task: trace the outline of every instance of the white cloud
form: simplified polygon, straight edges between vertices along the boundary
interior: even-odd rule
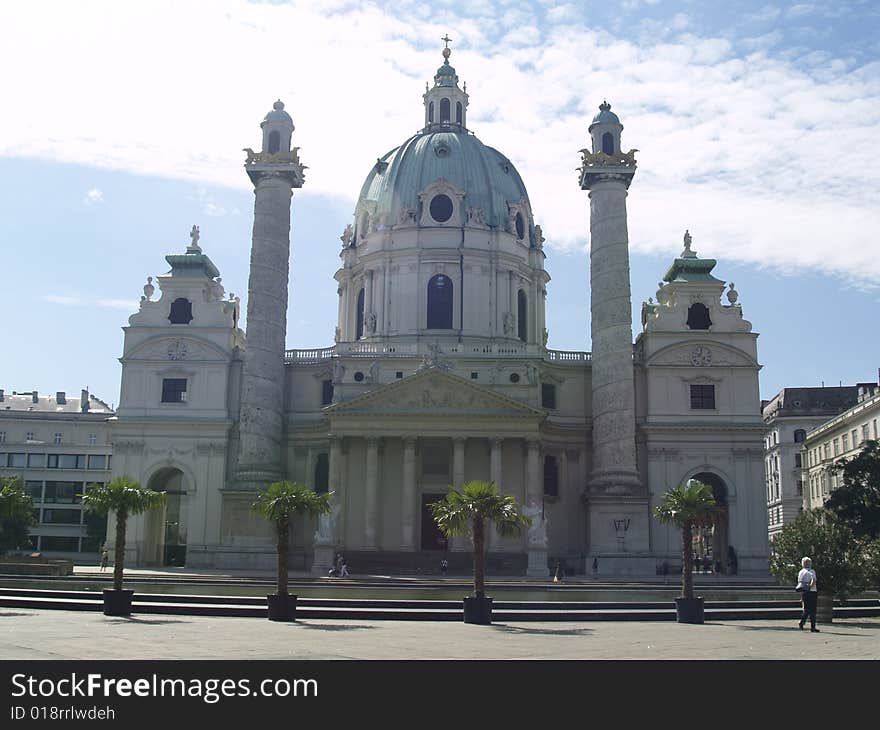
[[[442,62],[440,38],[447,32],[454,38],[452,62],[469,87],[469,124],[482,140],[508,155],[522,173],[551,248],[585,246],[588,230],[587,196],[576,187],[577,150],[588,144],[587,128],[599,102],[607,97],[624,123],[624,145],[639,148],[639,168],[629,196],[631,242],[634,250],[678,252],[683,228],[691,228],[701,254],[793,268],[802,266],[880,281],[876,234],[880,226],[880,148],[874,143],[880,118],[880,66],[800,51],[800,57],[774,58],[763,52],[775,37],[758,38],[742,57],[727,40],[695,35],[643,37],[638,44],[574,23],[556,25],[542,39],[529,5],[481,3],[479,12],[521,23],[506,44],[488,40],[482,15],[443,25],[430,13],[419,23],[416,3],[380,8],[371,3],[320,3],[301,0],[282,5],[216,0],[208,6],[191,0],[160,0],[142,4],[101,1],[90,3],[6,4],[0,7],[0,25],[15,28],[0,47],[0,65],[18,70],[4,78],[6,93],[23,109],[42,109],[50,98],[53,114],[0,115],[0,155],[42,158],[249,189],[240,148],[259,144],[259,122],[276,98],[282,97],[297,126],[294,140],[308,169],[305,186],[294,205],[305,205],[312,194],[355,197],[375,158],[396,146],[421,125],[423,86]],[[197,202],[205,215],[225,213],[223,204],[205,197]],[[162,53],[155,53],[155,38],[162,38]]]
[[[116,299],[98,299],[89,297],[62,295],[45,295],[41,298],[50,303],[68,306],[96,306],[106,308],[121,309],[132,312],[136,310],[138,306],[136,300]]]
[[[104,203],[103,192],[99,189],[93,188],[88,191],[83,199],[83,203],[88,206]]]

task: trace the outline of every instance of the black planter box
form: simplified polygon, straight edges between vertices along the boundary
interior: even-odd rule
[[[694,598],[675,598],[677,622],[683,623],[700,624],[704,623],[704,600],[701,596]]]
[[[466,596],[464,599],[464,623],[486,625],[491,624],[492,612],[492,598],[483,596]]]
[[[103,614],[109,616],[126,616],[131,615],[132,598],[135,591],[124,589],[120,590],[110,589],[104,589],[103,594],[104,605]]]
[[[296,621],[296,611],[297,595],[285,595],[273,594],[267,596],[268,606],[268,619],[271,621]]]

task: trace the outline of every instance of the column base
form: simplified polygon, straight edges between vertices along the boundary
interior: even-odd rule
[[[270,468],[261,465],[251,467],[247,466],[239,468],[236,473],[234,479],[234,486],[239,489],[256,490],[264,488],[267,485],[282,479],[283,475],[280,469]]]
[[[316,576],[325,576],[334,566],[334,559],[337,551],[335,547],[331,545],[315,545],[311,573]]]
[[[549,577],[550,572],[547,560],[548,550],[544,548],[530,548],[527,554],[528,558],[528,562],[526,574],[529,577],[538,577],[545,578]]]
[[[642,486],[638,472],[630,469],[607,469],[593,472],[588,483],[589,491],[596,494],[621,495],[632,495],[642,492]]]

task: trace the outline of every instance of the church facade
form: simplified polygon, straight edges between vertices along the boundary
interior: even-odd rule
[[[225,294],[217,267],[202,250],[197,227],[185,252],[167,256],[170,272],[147,283],[139,310],[125,328],[121,398],[113,428],[114,470],[170,494],[166,508],[130,521],[128,556],[136,565],[169,564],[236,569],[274,566],[274,541],[268,525],[249,509],[257,487],[284,477],[333,494],[334,511],[317,523],[300,520],[294,527],[291,567],[325,573],[335,552],[343,551],[356,573],[434,571],[445,554],[452,568],[469,565],[466,540],[446,541],[429,520],[429,504],[468,480],[492,480],[533,518],[528,533],[516,538],[489,535],[489,570],[545,576],[558,559],[569,571],[642,576],[681,565],[680,536],[650,516],[666,490],[696,477],[711,484],[725,519],[696,546],[722,568],[763,575],[768,565],[756,335],[742,313],[736,290],[712,275],[716,261],[697,257],[689,234],[654,296],[642,306],[642,332],[632,337],[626,194],[636,172],[635,154],[621,149],[622,124],[605,102],[592,122],[577,181],[589,200],[592,352],[548,350],[544,307],[548,291],[544,239],[522,179],[511,161],[467,131],[468,96],[449,60],[449,48],[424,101],[424,128],[378,160],[366,176],[350,223],[341,236],[336,337],[333,346],[306,350],[285,349],[292,196],[304,183],[303,166],[291,141],[295,125],[279,101],[263,120],[261,151],[247,150],[246,172],[255,186],[255,207],[247,306],[247,336],[239,329],[240,302]]]

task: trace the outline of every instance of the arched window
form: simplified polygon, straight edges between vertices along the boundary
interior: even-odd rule
[[[356,333],[355,340],[359,339],[363,336],[364,330],[364,306],[365,290],[361,289],[358,294],[356,308]]]
[[[798,429],[794,431],[794,443],[801,443],[805,441],[806,437],[806,431],[803,429]]]
[[[268,152],[271,154],[277,153],[280,149],[280,133],[277,131],[273,131],[269,133],[268,142]]]
[[[453,284],[450,278],[442,274],[437,274],[428,281],[427,298],[427,329],[453,329]]]
[[[523,216],[521,212],[517,212],[515,219],[515,228],[518,241],[519,240],[523,240],[525,236],[525,224]]]
[[[524,342],[527,340],[527,299],[525,291],[520,289],[517,296],[517,316],[518,338]]]
[[[315,466],[314,481],[314,491],[319,494],[328,492],[329,486],[329,458],[327,453],[319,453]]]
[[[429,123],[433,123],[434,121],[434,103],[432,100],[429,104],[428,111],[428,119]]]
[[[192,309],[192,304],[187,298],[177,298],[171,305],[168,320],[173,324],[188,324],[193,320]]]
[[[602,152],[609,155],[613,155],[615,151],[614,146],[614,136],[609,132],[607,132],[602,135]]]
[[[442,98],[440,104],[440,122],[442,123],[450,121],[450,100],[447,98]]]
[[[463,110],[461,102],[457,102],[456,107],[456,121],[458,124],[462,124],[463,118]]]
[[[708,330],[712,324],[708,307],[701,303],[695,303],[689,307],[688,311],[687,326],[693,330]]]

